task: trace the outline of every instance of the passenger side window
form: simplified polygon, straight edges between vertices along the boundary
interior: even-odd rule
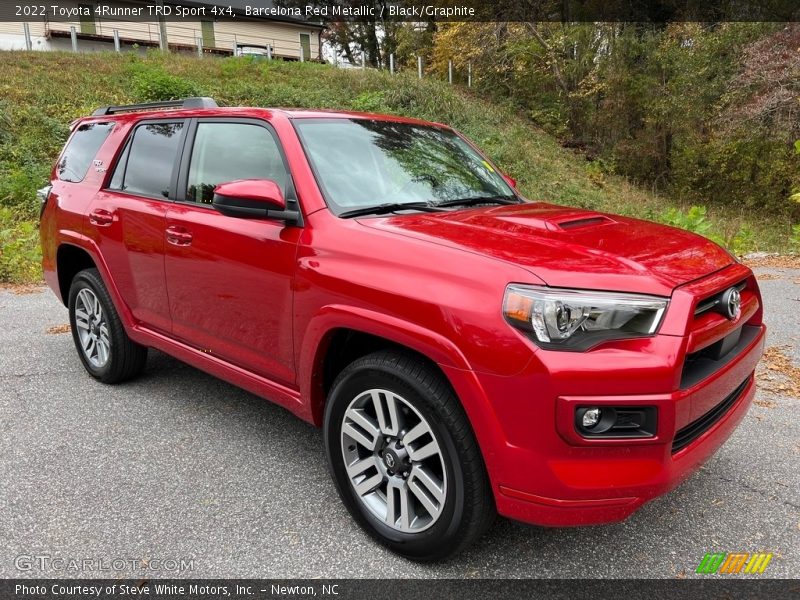
[[[113,128],[114,123],[88,123],[79,126],[65,149],[56,169],[58,177],[61,181],[77,183],[84,179],[97,153]]]
[[[189,167],[186,200],[210,205],[213,199],[213,190],[218,184],[243,179],[270,179],[276,182],[285,195],[288,176],[277,141],[269,129],[255,124],[237,123],[200,123],[198,125]]]
[[[137,127],[113,174],[110,187],[127,193],[157,198],[168,198],[173,169],[181,140],[181,134],[184,126],[182,122],[147,123]]]

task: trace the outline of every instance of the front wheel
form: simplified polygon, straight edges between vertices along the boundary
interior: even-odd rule
[[[344,369],[331,388],[325,412],[325,441],[329,466],[340,495],[351,514],[370,535],[393,550],[409,558],[423,561],[440,560],[460,552],[484,532],[494,516],[494,507],[482,458],[464,410],[442,375],[413,355],[397,352],[378,352],[357,360]]]

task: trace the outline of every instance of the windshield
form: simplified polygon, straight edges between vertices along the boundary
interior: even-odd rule
[[[294,123],[321,188],[330,208],[337,214],[379,205],[425,203],[436,204],[484,198],[516,199],[516,195],[500,174],[464,140],[451,131],[437,127],[378,120],[337,118],[333,119],[297,119]]]

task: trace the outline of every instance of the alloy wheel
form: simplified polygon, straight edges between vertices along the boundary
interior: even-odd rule
[[[341,431],[341,446],[348,480],[359,499],[374,516],[388,526],[403,533],[418,533],[432,526],[442,513],[447,495],[447,475],[440,445],[428,421],[404,398],[386,389],[369,389],[352,400],[344,414]]]
[[[89,363],[96,368],[102,368],[109,361],[111,346],[108,327],[100,301],[93,291],[88,288],[82,288],[75,299],[75,322],[82,351]]]

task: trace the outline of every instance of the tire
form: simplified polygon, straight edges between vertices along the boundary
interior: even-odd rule
[[[72,336],[79,356],[87,372],[93,377],[104,383],[113,384],[128,380],[140,374],[144,368],[147,356],[147,348],[130,340],[125,331],[121,321],[98,271],[93,268],[81,271],[74,277],[69,291],[68,306]]]
[[[413,354],[393,351],[381,351],[360,358],[345,368],[335,380],[327,400],[324,423],[325,444],[329,468],[340,496],[354,519],[377,541],[409,559],[426,562],[446,559],[460,552],[480,537],[494,520],[495,509],[484,464],[469,422],[459,401],[443,376]]]

